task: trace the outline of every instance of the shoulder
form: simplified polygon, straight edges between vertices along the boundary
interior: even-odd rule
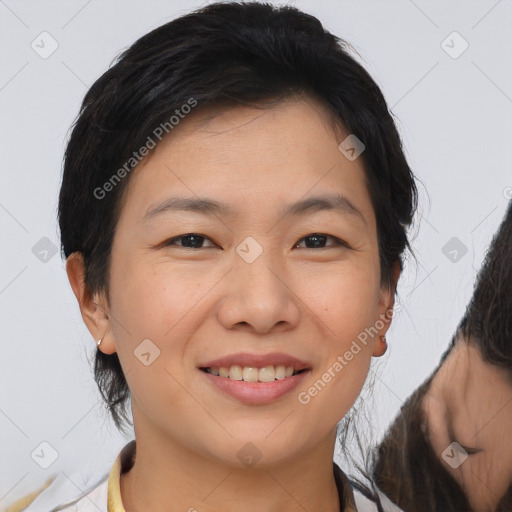
[[[94,480],[91,479],[82,486],[83,476],[77,473],[69,476],[61,472],[41,488],[18,500],[6,509],[5,512],[61,512],[107,512],[108,473]]]
[[[1,508],[2,512],[19,512],[25,510],[31,502],[35,500],[37,496],[41,494],[47,487],[49,487],[56,477],[52,475],[47,481],[47,482],[40,487],[23,496],[12,503],[6,508]]]
[[[96,484],[91,488],[81,493],[77,496],[61,504],[50,510],[50,512],[55,512],[59,511],[66,512],[107,512],[108,482],[108,477],[106,476],[102,481]]]

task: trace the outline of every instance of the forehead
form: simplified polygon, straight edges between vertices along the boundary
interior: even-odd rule
[[[190,196],[208,195],[226,199],[237,212],[252,205],[264,208],[275,200],[276,204],[289,203],[308,196],[328,193],[340,193],[358,202],[366,217],[372,217],[373,211],[366,187],[365,172],[362,157],[351,161],[337,147],[348,134],[335,124],[332,116],[326,107],[312,97],[285,101],[265,109],[244,106],[227,108],[215,107],[204,108],[187,115],[133,172],[128,190],[129,202],[148,205],[158,198],[163,199],[171,189]]]

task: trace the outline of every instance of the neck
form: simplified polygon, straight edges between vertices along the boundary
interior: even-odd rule
[[[257,463],[251,467],[240,467],[203,454],[200,450],[194,451],[147,424],[141,429],[137,422],[134,410],[134,423],[136,435],[136,456],[134,466],[128,471],[121,474],[120,486],[122,501],[126,512],[158,511],[173,512],[212,512],[220,510],[227,512],[238,512],[242,505],[245,512],[293,512],[307,510],[321,510],[327,512],[340,512],[339,496],[333,472],[333,458],[336,430],[331,431],[326,438],[312,448],[281,461],[263,465]]]

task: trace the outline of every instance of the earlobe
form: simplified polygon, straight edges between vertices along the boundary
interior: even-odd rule
[[[85,268],[83,256],[80,252],[74,252],[67,258],[66,265],[66,271],[71,287],[79,305],[80,310],[83,320],[96,343],[101,339],[101,350],[105,353],[111,353],[115,352],[115,345],[110,335],[110,322],[108,312],[99,303],[99,298],[91,296],[85,286]]]
[[[386,353],[388,346],[386,336],[388,330],[393,316],[393,311],[395,299],[395,294],[398,280],[402,269],[400,261],[396,260],[392,268],[393,282],[391,288],[381,289],[381,298],[379,304],[379,318],[377,319],[375,324],[379,332],[378,337],[375,341],[374,348],[372,356],[379,357]]]
[[[372,356],[375,357],[380,357],[382,356],[386,353],[387,349],[387,341],[385,335],[381,335],[378,340],[375,340],[374,351],[373,349]]]

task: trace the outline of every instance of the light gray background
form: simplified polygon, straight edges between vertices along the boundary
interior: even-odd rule
[[[106,413],[92,377],[94,342],[83,324],[58,252],[45,263],[32,250],[44,236],[59,247],[56,211],[63,152],[71,124],[88,87],[101,75],[118,53],[148,31],[203,4],[190,1],[32,1],[0,0],[0,139],[1,143],[0,218],[2,244],[0,274],[1,353],[0,384],[0,507],[40,485],[58,471],[100,474],[109,469],[126,439],[118,433]],[[378,375],[370,404],[375,404],[374,434],[378,439],[404,400],[434,368],[447,345],[471,295],[474,279],[485,251],[504,214],[512,192],[511,149],[512,117],[512,0],[447,2],[422,0],[382,1],[298,0],[290,3],[318,17],[328,30],[349,41],[359,51],[361,61],[381,87],[399,125],[410,164],[421,182],[418,222],[412,233],[418,264],[409,258],[398,290],[403,307],[389,330],[389,352],[374,364]],[[60,456],[48,469],[42,469],[30,455],[44,441],[53,446]],[[47,60],[40,57],[30,46],[46,30],[60,46]],[[448,56],[441,43],[455,30],[470,44],[459,58]],[[457,237],[469,250],[458,262],[451,262],[441,250],[452,237]],[[445,44],[457,53],[462,42],[451,36]]]

